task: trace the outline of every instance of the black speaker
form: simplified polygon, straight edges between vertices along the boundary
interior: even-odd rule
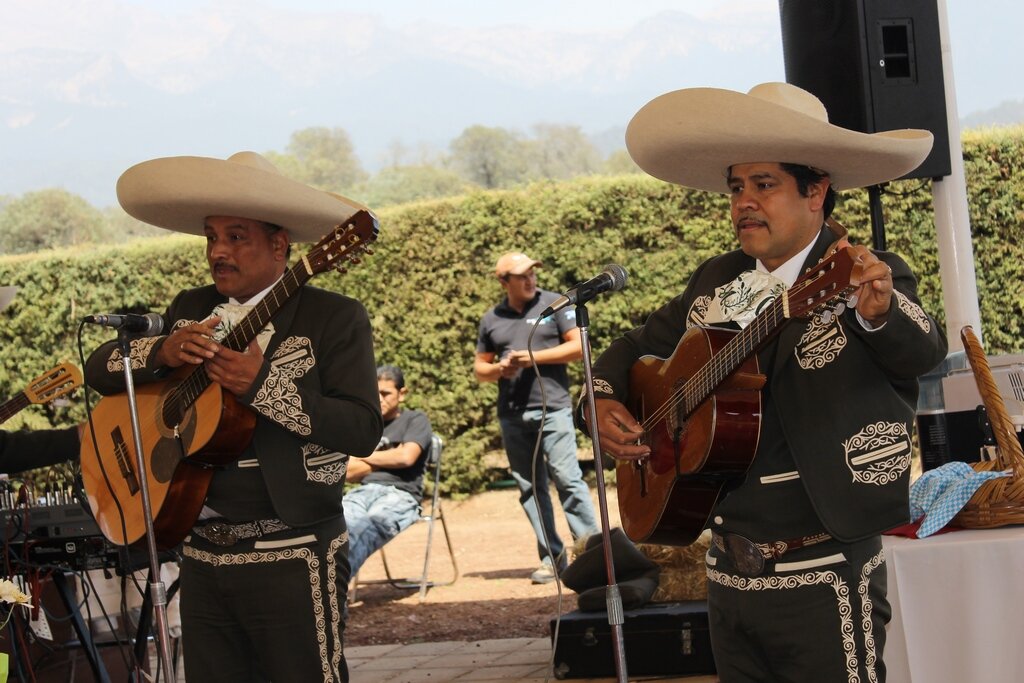
[[[831,123],[865,133],[904,128],[928,129],[935,136],[932,151],[922,164],[904,178],[936,178],[949,175],[951,168],[937,4],[936,0],[779,0],[786,81],[814,94],[825,104]]]

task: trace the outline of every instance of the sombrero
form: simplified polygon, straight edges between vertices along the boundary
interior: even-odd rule
[[[0,288],[0,311],[4,310],[12,301],[16,293],[18,288],[14,286],[4,286]]]
[[[269,222],[286,228],[293,242],[315,242],[337,225],[344,222],[364,206],[347,198],[322,191],[284,177],[271,162],[255,152],[243,151],[224,159],[188,156],[158,158],[137,164],[123,173],[117,182],[117,196],[124,210],[137,219],[156,226],[180,232],[203,235],[204,219],[209,216],[230,216]]]
[[[726,176],[729,166],[745,163],[772,162],[801,164],[827,172],[836,190],[864,187],[898,178],[919,166],[931,150],[933,135],[927,130],[905,129],[866,134],[829,124],[825,106],[812,94],[788,83],[766,83],[753,87],[747,94],[716,88],[688,88],[663,94],[644,105],[631,120],[626,131],[626,146],[631,157],[646,173],[666,181],[701,190],[727,193]]]

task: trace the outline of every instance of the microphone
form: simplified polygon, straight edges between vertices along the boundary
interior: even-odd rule
[[[157,336],[162,332],[164,325],[164,320],[159,314],[151,312],[143,315],[139,314],[101,314],[85,316],[84,322],[113,328],[146,337]]]
[[[567,306],[584,304],[599,294],[606,291],[618,291],[624,288],[628,275],[627,271],[621,266],[616,264],[608,264],[599,275],[568,290],[560,298],[556,300],[541,313],[541,318],[549,316]]]

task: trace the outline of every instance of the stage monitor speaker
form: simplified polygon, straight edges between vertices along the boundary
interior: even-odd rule
[[[905,128],[919,128],[931,131],[935,140],[931,153],[921,165],[903,178],[935,178],[950,175],[951,165],[938,16],[937,0],[779,0],[786,81],[814,94],[824,103],[833,124],[866,133]]]

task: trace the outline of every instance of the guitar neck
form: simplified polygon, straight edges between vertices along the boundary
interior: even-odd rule
[[[24,392],[21,392],[0,405],[0,423],[4,422],[29,405],[30,401],[28,397]]]
[[[783,303],[787,293],[783,292],[746,327],[737,334],[707,363],[687,381],[684,387],[685,401],[685,414],[689,415],[698,407],[735,371],[755,352],[782,329],[782,325],[787,319]]]
[[[301,286],[311,278],[313,274],[303,259],[286,272],[273,288],[257,303],[229,333],[221,343],[228,348],[239,352],[244,351],[277,312]],[[168,424],[177,424],[178,420],[209,386],[211,381],[205,370],[205,366],[201,365],[194,369],[176,389],[174,398],[165,404],[166,419]]]
[[[312,274],[308,272],[301,261],[285,273],[275,286],[247,314],[231,331],[221,343],[234,351],[244,351],[252,340],[262,331],[276,313],[301,286],[311,278]]]

